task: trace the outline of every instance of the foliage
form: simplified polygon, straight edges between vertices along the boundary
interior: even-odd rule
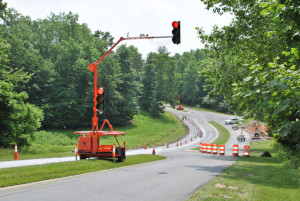
[[[25,82],[31,77],[26,73],[21,70],[14,72],[5,65],[8,63],[7,55],[9,54],[9,45],[5,41],[0,38],[0,105],[0,129],[1,127],[0,136],[0,147],[8,147],[13,145],[17,143],[20,146],[27,144],[33,132],[41,126],[41,122],[43,118],[43,114],[41,109],[29,103],[25,102],[28,97],[27,92],[16,92],[16,86],[20,83]]]
[[[230,25],[222,28],[214,27],[212,33],[207,35],[198,27],[199,35],[202,40],[211,51],[214,59],[211,65],[202,71],[202,76],[207,77],[207,83],[211,83],[212,92],[216,95],[224,95],[227,101],[230,101],[236,112],[240,111],[251,117],[265,122],[279,141],[292,150],[296,151],[300,151],[300,114],[299,107],[300,109],[299,55],[300,39],[299,30],[300,26],[299,17],[299,2],[290,0],[282,1],[264,1],[266,2],[244,0],[240,1],[203,0],[208,9],[213,8],[214,12],[221,14],[228,12],[234,14],[235,18]]]
[[[57,14],[52,13],[45,19],[32,20],[29,16],[23,16],[11,7],[0,14],[4,18],[0,23],[0,37],[7,41],[12,50],[6,58],[7,65],[12,68],[12,73],[22,72],[31,79],[27,78],[13,86],[17,93],[26,94],[27,102],[37,106],[44,110],[44,120],[42,124],[42,129],[90,127],[93,110],[93,73],[88,70],[89,64],[98,60],[113,43],[114,39],[109,32],[98,30],[93,33],[86,24],[80,24],[78,20],[79,16],[70,12]],[[163,112],[163,103],[169,103],[174,106],[178,103],[178,97],[173,93],[179,93],[183,104],[194,104],[223,109],[227,107],[223,102],[225,97],[221,96],[212,102],[205,102],[208,93],[204,87],[206,80],[198,73],[212,62],[208,50],[197,50],[171,56],[166,47],[159,47],[156,52],[150,53],[144,61],[137,48],[131,46],[121,45],[115,52],[111,52],[98,66],[98,87],[105,87],[105,108],[102,115],[98,115],[100,122],[108,118],[113,125],[119,125],[127,123],[142,109],[149,112],[154,117],[160,117]],[[1,3],[1,8],[7,5]]]

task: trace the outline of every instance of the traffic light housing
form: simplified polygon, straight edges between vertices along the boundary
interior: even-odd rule
[[[173,36],[172,39],[173,43],[178,45],[179,43],[180,45],[180,40],[181,36],[180,31],[180,21],[173,21],[172,24],[173,29],[172,32]]]
[[[97,109],[100,113],[101,114],[103,113],[104,107],[104,99],[105,91],[103,87],[101,87],[97,89],[97,103],[96,107]]]

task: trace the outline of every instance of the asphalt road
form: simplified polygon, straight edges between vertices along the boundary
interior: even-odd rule
[[[170,148],[163,147],[157,148],[157,154],[169,157],[166,160],[116,169],[92,173],[30,184],[0,189],[0,200],[65,200],[140,200],[161,200],[165,201],[170,200],[184,200],[193,194],[195,190],[204,185],[210,180],[234,163],[236,158],[232,157],[232,145],[237,142],[236,137],[240,131],[233,131],[231,139],[226,145],[226,156],[204,154],[197,151],[188,151],[189,148],[198,147],[200,141],[211,142],[217,135],[216,130],[205,122],[211,120],[216,121],[224,125],[224,120],[230,117],[229,116],[191,110],[190,113],[183,113],[174,110],[168,109],[179,116],[186,114],[189,120],[184,122],[188,125],[190,130],[189,134],[182,140],[183,146],[176,147],[177,143],[170,144]],[[203,138],[195,137],[198,132],[198,125],[204,134]],[[231,126],[225,126],[231,131]],[[151,152],[151,149],[146,151]]]

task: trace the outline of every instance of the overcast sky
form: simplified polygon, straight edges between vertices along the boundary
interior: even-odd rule
[[[233,17],[227,14],[220,16],[212,12],[206,10],[204,4],[197,0],[4,0],[10,8],[13,7],[21,14],[30,16],[33,19],[42,19],[47,18],[51,12],[57,14],[61,12],[67,13],[70,11],[79,15],[79,23],[86,23],[92,31],[98,30],[110,32],[115,39],[115,43],[121,36],[126,38],[128,31],[130,36],[138,36],[141,34],[149,34],[149,36],[172,36],[172,27],[171,25],[173,21],[181,21],[181,44],[177,45],[173,44],[170,38],[166,39],[138,40],[121,42],[121,44],[133,45],[137,47],[141,54],[142,52],[144,59],[149,52],[155,52],[159,46],[166,46],[171,55],[188,51],[192,49],[204,48],[196,34],[195,27],[203,27],[206,33],[209,33],[214,25],[223,26],[228,25]]]

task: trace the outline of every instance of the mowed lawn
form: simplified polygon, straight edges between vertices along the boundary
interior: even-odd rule
[[[128,133],[123,136],[118,137],[119,142],[123,147],[123,142],[126,141],[126,148],[137,148],[145,146],[143,145],[151,146],[154,144],[157,146],[176,141],[188,132],[188,128],[178,119],[172,114],[167,112],[162,114],[160,118],[152,118],[147,112],[142,112],[135,116],[131,125],[120,127],[114,127],[114,130],[118,130]],[[72,151],[79,135],[73,134],[74,131],[83,129],[76,129],[72,130],[56,130],[40,131],[36,132],[30,146],[19,148],[19,159],[28,159],[39,158],[54,157],[71,156],[75,154]],[[13,148],[6,149],[0,148],[0,161],[13,160],[14,150]],[[117,144],[117,143],[113,136],[100,138],[100,144]],[[86,130],[91,130],[91,128],[87,128]]]
[[[292,159],[288,160],[285,153],[280,145],[274,144],[273,140],[265,142],[252,142],[250,145],[251,150],[250,157],[240,157],[239,160],[221,174],[211,181],[205,186],[199,189],[188,201],[201,200],[238,200],[242,201],[246,200],[257,201],[265,201],[269,200],[276,201],[293,201],[300,200],[300,168],[294,168]],[[259,153],[265,150],[271,151],[272,157],[259,157]],[[297,158],[293,158],[295,161]]]

